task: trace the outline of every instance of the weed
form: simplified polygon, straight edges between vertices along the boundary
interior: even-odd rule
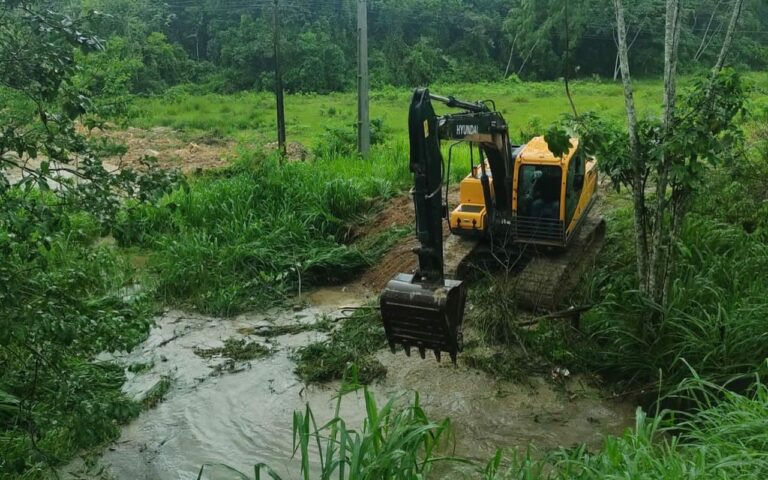
[[[149,409],[153,408],[162,402],[170,389],[172,383],[170,377],[166,376],[163,376],[158,383],[153,386],[145,395],[141,403],[145,409]]]
[[[257,327],[253,328],[249,327],[239,330],[240,333],[248,335],[257,335],[268,339],[286,335],[293,335],[308,331],[316,331],[325,332],[330,331],[334,322],[332,317],[324,315],[320,320],[313,323],[300,323],[285,325],[273,325]]]
[[[219,356],[231,359],[235,361],[243,361],[256,359],[266,357],[272,353],[271,349],[257,342],[248,342],[243,339],[230,338],[224,341],[224,346],[206,349],[200,348],[195,348],[194,353],[199,356],[205,358],[217,357]]]
[[[294,456],[298,455],[303,479],[317,478],[328,479],[379,479],[408,480],[425,477],[437,462],[457,461],[457,459],[437,455],[451,442],[451,425],[448,419],[438,422],[430,420],[421,406],[418,393],[414,395],[413,400],[404,406],[398,408],[399,398],[394,397],[381,407],[369,390],[363,386],[362,390],[367,416],[359,429],[350,428],[340,415],[342,403],[346,396],[356,391],[359,387],[346,384],[338,394],[334,418],[320,426],[310,405],[303,412],[297,411],[293,415]],[[259,464],[255,466],[254,478],[259,479],[264,474],[275,480],[280,480],[279,475],[267,465]],[[201,468],[198,478],[202,478],[206,465]],[[246,475],[239,473],[240,478],[248,479]]]
[[[387,374],[386,368],[373,356],[387,345],[379,313],[371,309],[360,309],[331,332],[329,339],[299,348],[294,356],[297,363],[296,372],[306,383],[320,383],[342,378],[350,365],[355,364],[359,369],[361,382],[367,384]]]
[[[154,361],[143,363],[134,363],[127,367],[127,371],[135,374],[142,373],[149,371],[154,367]]]

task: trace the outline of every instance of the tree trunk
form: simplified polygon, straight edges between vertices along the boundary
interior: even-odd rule
[[[726,58],[731,46],[735,29],[739,19],[743,4],[743,0],[735,0],[734,7],[724,41],[714,69],[715,74],[720,72],[724,66]]]
[[[648,280],[648,290],[653,301],[659,304],[663,304],[663,288],[669,247],[669,231],[665,216],[669,201],[667,197],[669,172],[673,160],[667,152],[663,152],[657,172],[656,201],[652,232],[651,257]],[[676,100],[676,73],[680,32],[680,0],[667,0],[665,31],[664,78],[664,103],[663,138],[666,142],[673,128]]]
[[[717,4],[714,7],[710,17],[706,28],[700,44],[694,56],[694,61],[698,61],[701,56],[705,51],[708,44],[707,41],[710,29],[718,8],[722,2],[722,0],[718,0]]]
[[[505,71],[504,75],[504,79],[507,79],[512,62],[513,57],[516,43],[519,33],[516,33],[511,46],[511,49],[507,65]]]
[[[665,302],[669,297],[671,282],[676,256],[676,245],[681,235],[684,220],[688,207],[688,202],[690,198],[690,192],[685,186],[674,186],[672,194],[671,231],[669,241],[669,247],[670,249],[664,269],[664,277],[662,298]],[[723,68],[732,43],[734,32],[738,22],[743,5],[743,0],[736,0],[734,6],[727,32],[716,63],[712,73],[712,82],[716,76]],[[712,94],[711,86],[707,92],[708,101]],[[689,162],[693,163],[698,160],[692,157]]]
[[[637,119],[628,56],[627,35],[624,17],[624,9],[622,0],[614,0],[617,25],[618,49],[620,67],[624,91],[625,104],[627,116],[630,153],[633,165],[633,172],[632,185],[633,195],[635,239],[638,279],[642,291],[646,291],[648,270],[648,252],[645,213],[645,204],[644,195],[646,167],[644,160],[641,154],[637,129]]]
[[[542,35],[539,35],[539,36],[531,49],[521,65],[517,73],[517,76],[521,74],[528,61],[533,53],[535,49],[538,45],[541,39]]]

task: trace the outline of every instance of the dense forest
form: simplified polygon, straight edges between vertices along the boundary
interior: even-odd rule
[[[373,86],[391,85],[408,87],[435,82],[469,82],[498,80],[514,74],[526,79],[549,80],[564,77],[567,68],[571,77],[618,77],[618,63],[613,13],[603,0],[570,0],[567,30],[565,2],[557,0],[372,0],[368,3],[370,58]],[[250,89],[270,89],[273,83],[274,7],[272,0],[171,0],[167,3],[150,0],[58,0],[56,8],[76,16],[89,17],[92,31],[105,41],[105,50],[83,62],[91,74],[86,81],[98,93],[129,90],[135,93],[153,93],[178,83],[199,83],[208,91],[227,92]],[[354,88],[357,49],[356,0],[279,0],[278,7],[280,46],[284,58],[285,86],[288,91],[326,93]],[[680,47],[681,69],[689,71],[708,68],[713,64],[726,29],[732,1],[698,0],[683,4]],[[633,73],[645,77],[662,73],[663,26],[664,1],[644,0],[627,4],[627,18]],[[768,63],[768,5],[760,0],[745,1],[733,53],[734,64],[754,69],[764,68]]]

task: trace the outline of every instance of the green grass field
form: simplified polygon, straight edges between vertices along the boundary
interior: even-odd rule
[[[258,145],[273,141],[275,136],[274,95],[268,92],[249,92],[232,95],[192,94],[187,87],[176,87],[163,96],[136,99],[129,124],[144,128],[167,126],[181,131],[191,136],[210,134],[231,137],[245,144]],[[437,85],[430,86],[432,92],[470,100],[493,99],[509,124],[513,140],[524,141],[521,131],[528,135],[538,132],[570,111],[563,82],[502,82],[496,83]],[[286,95],[287,136],[289,141],[296,141],[314,148],[327,128],[351,128],[356,120],[356,96],[354,92],[323,95],[308,94]],[[572,88],[574,100],[580,112],[594,111],[608,117],[621,120],[624,116],[623,90],[620,81],[573,81]],[[407,114],[411,93],[409,89],[387,88],[370,92],[371,119],[382,119],[385,132],[394,138],[406,139]],[[640,116],[653,115],[659,111],[661,103],[661,82],[657,80],[643,80],[635,82],[635,96]],[[768,73],[751,73],[746,76],[755,87],[753,97],[760,106],[768,106]],[[692,79],[686,78],[681,83],[681,89],[690,84]],[[447,111],[437,104],[438,113]]]

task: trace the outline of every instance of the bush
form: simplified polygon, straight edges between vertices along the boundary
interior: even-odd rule
[[[353,155],[357,150],[357,125],[355,124],[350,127],[343,128],[333,127],[326,127],[325,131],[314,150],[317,157],[324,157],[346,155]],[[385,143],[390,136],[387,132],[381,119],[373,119],[370,123],[370,139],[371,145],[379,145]]]
[[[84,212],[51,208],[44,196],[37,198],[28,194],[26,207],[15,209],[7,196],[0,200],[0,271],[0,452],[0,478],[42,478],[51,466],[63,463],[79,451],[116,438],[120,425],[139,413],[140,406],[124,397],[120,390],[125,378],[121,367],[92,361],[99,352],[130,349],[146,337],[150,324],[150,305],[143,296],[129,298],[124,290],[131,273],[126,261],[107,248],[90,246],[101,230],[94,217]],[[45,222],[34,216],[34,212],[50,215]]]

